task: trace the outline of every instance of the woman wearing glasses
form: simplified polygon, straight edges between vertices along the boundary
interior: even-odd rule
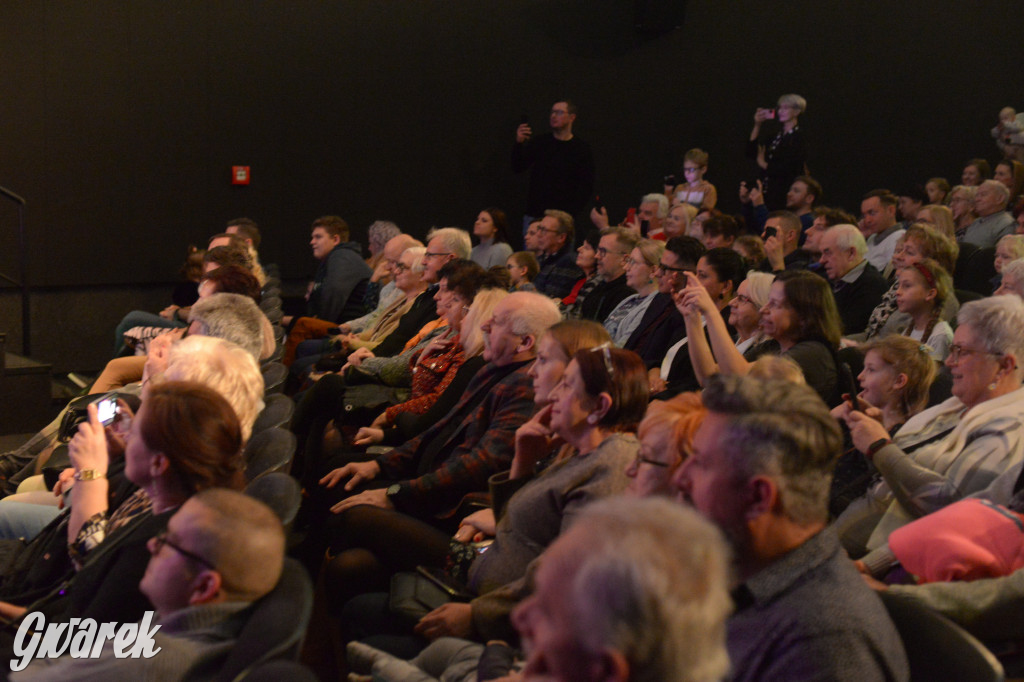
[[[706,412],[699,393],[686,391],[666,401],[652,401],[638,429],[640,447],[634,460],[624,472],[630,481],[624,494],[635,497],[668,496],[673,494],[671,479],[678,468],[689,455],[693,437],[703,420]]]
[[[960,311],[954,341],[945,362],[953,377],[953,397],[910,418],[893,439],[880,421],[862,412],[852,411],[846,419],[855,447],[871,460],[894,494],[866,541],[864,565],[873,575],[882,575],[893,561],[886,545],[888,535],[898,527],[964,497],[984,491],[986,498],[1001,505],[1008,502],[1024,461],[1024,368],[1024,341],[1019,330],[1024,329],[1024,302],[1014,296],[998,296],[965,304]],[[846,537],[843,544],[856,551],[856,537]]]
[[[345,350],[353,351],[359,348],[372,349],[396,329],[403,315],[410,309],[417,298],[428,287],[422,278],[424,256],[427,250],[423,247],[412,247],[405,250],[393,269],[395,285],[404,294],[381,313],[374,325],[357,334],[351,334],[337,338]]]
[[[616,346],[622,347],[638,326],[643,316],[658,290],[658,285],[654,277],[654,271],[658,266],[665,247],[665,242],[643,238],[634,248],[625,261],[625,283],[636,292],[623,300],[609,313],[603,323]]]

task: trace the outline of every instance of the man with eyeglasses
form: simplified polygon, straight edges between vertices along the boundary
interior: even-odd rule
[[[626,283],[625,273],[627,260],[639,241],[637,233],[625,228],[610,228],[603,231],[597,251],[597,263],[596,268],[603,281],[599,284],[581,300],[577,300],[576,305],[580,312],[580,317],[602,323],[621,301],[636,292]]]
[[[462,229],[447,227],[431,231],[422,263],[423,267],[422,280],[428,284],[427,289],[417,297],[409,311],[403,315],[396,330],[388,336],[366,356],[391,357],[403,351],[406,345],[424,326],[438,319],[434,297],[438,289],[439,272],[444,265],[456,259],[469,260],[472,246],[469,234]]]
[[[545,210],[543,217],[537,226],[536,244],[538,249],[537,256],[540,270],[533,283],[537,291],[551,298],[562,299],[570,293],[578,281],[585,276],[583,272],[576,264],[576,255],[572,250],[574,230],[574,220],[568,213],[558,210]]]
[[[549,117],[551,132],[534,137],[530,124],[524,120],[518,127],[511,157],[512,170],[517,173],[531,170],[523,227],[524,233],[529,223],[544,215],[546,210],[553,209],[564,211],[573,216],[579,216],[593,193],[594,177],[594,162],[589,145],[573,133],[573,125],[576,119],[577,109],[574,103],[567,99],[553,103]]]
[[[139,587],[153,605],[160,629],[151,636],[156,654],[150,658],[116,658],[114,641],[108,640],[98,659],[63,657],[55,660],[37,659],[21,674],[14,673],[13,679],[50,680],[88,679],[139,679],[184,680],[208,675],[220,669],[234,649],[237,637],[250,618],[249,607],[276,587],[283,571],[285,539],[281,522],[265,504],[238,492],[214,488],[194,495],[172,516],[165,531],[149,541],[150,560]]]

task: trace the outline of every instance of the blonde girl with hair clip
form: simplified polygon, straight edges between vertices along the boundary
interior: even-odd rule
[[[941,320],[943,304],[953,291],[951,276],[933,259],[923,259],[899,270],[898,274],[896,298],[898,310],[910,316],[911,321],[904,331],[904,335],[928,346],[932,357],[938,361],[943,361],[948,354],[953,337],[953,331],[948,322]]]

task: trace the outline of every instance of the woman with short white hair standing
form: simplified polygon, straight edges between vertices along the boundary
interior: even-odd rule
[[[758,108],[754,115],[754,124],[746,148],[746,156],[756,161],[759,168],[765,203],[770,211],[786,209],[786,195],[796,176],[807,174],[806,165],[807,152],[805,139],[798,123],[799,116],[806,110],[806,100],[798,94],[787,94],[780,97],[775,108]],[[782,128],[770,139],[760,140],[762,123],[769,120],[777,120]]]

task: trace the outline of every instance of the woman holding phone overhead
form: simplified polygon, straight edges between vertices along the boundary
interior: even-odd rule
[[[776,108],[758,108],[754,115],[754,123],[746,148],[746,156],[756,161],[760,171],[759,176],[762,181],[765,203],[770,211],[786,209],[786,195],[793,181],[797,176],[806,174],[806,142],[798,123],[799,116],[806,110],[806,100],[798,94],[787,94],[780,97]],[[781,129],[770,139],[760,140],[762,123],[776,119],[781,125]]]

